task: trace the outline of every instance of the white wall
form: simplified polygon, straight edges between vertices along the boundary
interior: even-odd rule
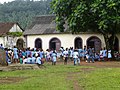
[[[35,40],[38,38],[40,38],[42,41],[42,46],[43,50],[45,50],[49,48],[49,41],[53,38],[58,38],[61,42],[61,46],[63,46],[65,48],[74,47],[74,41],[76,37],[80,37],[83,41],[83,48],[85,44],[86,46],[86,42],[89,37],[94,36],[98,37],[102,42],[102,45],[100,46],[105,47],[105,44],[103,36],[100,34],[86,34],[82,33],[84,34],[54,34],[40,35],[31,35],[27,36],[27,47],[34,48],[35,44]]]
[[[17,24],[14,24],[14,25],[10,30],[9,32],[23,32]]]
[[[3,47],[5,42],[4,41],[4,37],[0,37],[0,44],[3,44]]]
[[[0,37],[0,45],[2,43],[4,47],[11,48],[16,45],[17,40],[20,38],[21,38],[21,37],[14,37],[7,35],[9,36],[5,35],[7,36]],[[12,25],[14,26],[8,31],[11,32],[23,32],[20,27],[16,24]],[[22,38],[24,37],[22,35],[22,37]]]

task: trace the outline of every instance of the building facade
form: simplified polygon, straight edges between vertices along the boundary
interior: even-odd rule
[[[98,53],[100,49],[106,46],[105,43],[103,35],[98,33],[88,32],[82,32],[78,34],[72,34],[68,32],[60,33],[62,32],[56,31],[55,26],[56,26],[55,23],[54,18],[55,20],[55,16],[51,16],[53,15],[49,16],[42,16],[34,18],[34,19],[31,25],[28,29],[25,30],[24,34],[26,42],[26,47],[35,48],[42,48],[43,50],[50,49],[54,49],[59,50],[60,47],[69,48],[69,47],[78,48],[83,48],[85,46],[90,46],[94,48],[95,48],[95,49]],[[114,47],[115,51],[120,51],[119,49],[120,45],[120,35],[118,34],[116,38]]]
[[[8,22],[6,23],[0,23],[0,44],[3,44],[3,47],[8,48],[13,48],[13,46],[16,46],[21,48],[25,47],[25,41],[23,36],[16,36],[11,33],[15,33],[13,32],[19,33],[19,32],[23,33],[23,29],[20,27],[18,23]]]

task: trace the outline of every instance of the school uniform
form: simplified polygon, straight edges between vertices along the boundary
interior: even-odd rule
[[[18,51],[17,53],[18,49],[17,48],[13,48],[14,59],[18,59]]]
[[[68,51],[64,51],[63,53],[65,60],[64,59],[64,64],[67,64],[68,56],[69,52],[68,54]]]
[[[27,58],[23,59],[23,64],[26,64],[27,62]]]
[[[83,56],[83,50],[82,49],[78,49],[79,57],[82,58]]]
[[[37,57],[36,62],[36,64],[41,65],[42,64],[41,59],[41,57]]]
[[[103,50],[103,58],[107,57],[107,50]]]
[[[88,63],[90,63],[90,58],[94,64],[94,58],[95,54],[94,56],[95,52],[94,54],[94,48],[89,48],[88,51],[88,55],[89,55],[88,59]]]
[[[32,63],[32,59],[33,58],[29,57],[27,59],[27,64],[31,64]]]
[[[56,53],[52,53],[51,57],[52,55],[52,65],[55,65],[56,63],[57,58],[57,54]]]
[[[108,59],[112,58],[111,51],[112,50],[108,50]]]
[[[79,53],[76,51],[74,51],[73,54],[74,65],[76,65],[78,61],[78,64],[80,64],[80,60],[78,56],[79,56]]]
[[[36,60],[36,58],[34,57],[32,57],[32,64],[35,64]]]

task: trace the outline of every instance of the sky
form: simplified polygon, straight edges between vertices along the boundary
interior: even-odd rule
[[[3,3],[5,2],[9,2],[14,1],[16,0],[0,0],[0,3],[4,4]],[[36,1],[41,1],[39,0],[33,0]]]
[[[2,3],[6,2],[10,2],[15,0],[0,0],[0,3],[4,4]]]

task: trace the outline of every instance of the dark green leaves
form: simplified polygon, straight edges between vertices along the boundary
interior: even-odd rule
[[[98,29],[100,32],[109,33],[116,32],[116,33],[120,30],[117,30],[119,25],[120,25],[120,1],[116,0],[83,0],[53,0],[52,3],[52,9],[54,13],[57,17],[57,18],[61,18],[62,16],[62,20],[68,21],[66,22],[68,23],[70,30],[71,28],[72,32],[76,32],[87,31],[89,28],[89,30],[98,32]],[[59,22],[58,26],[59,27],[59,25],[65,25],[63,24],[59,24],[62,22],[60,21],[56,21]],[[63,29],[63,28],[56,28],[59,30]],[[63,31],[65,30],[61,30]],[[117,29],[114,29],[115,28]]]

